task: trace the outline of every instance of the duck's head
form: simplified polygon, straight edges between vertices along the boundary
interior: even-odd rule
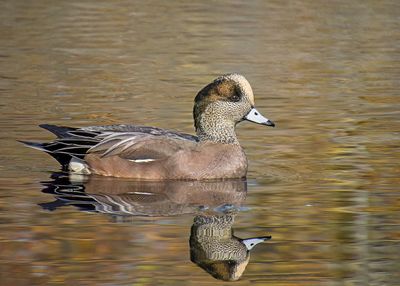
[[[199,215],[194,218],[194,222],[191,229],[191,233],[189,241],[190,247],[190,255],[191,261],[195,263],[216,278],[227,281],[236,281],[242,276],[250,259],[250,250],[259,243],[269,240],[272,236],[265,236],[242,239],[233,235],[234,231],[233,228],[234,218],[234,214],[225,214],[223,215]]]
[[[243,75],[233,73],[220,76],[201,90],[200,90],[195,98],[195,102],[193,112],[195,128],[200,141],[210,141],[224,143],[229,143],[238,144],[234,129],[236,124],[245,120],[269,126],[275,126],[273,122],[260,114],[254,107],[254,97],[252,89],[249,83]]]

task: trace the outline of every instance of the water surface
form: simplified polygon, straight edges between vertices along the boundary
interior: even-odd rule
[[[191,227],[198,216],[234,216],[233,234],[239,238],[272,235],[272,239],[255,247],[238,285],[398,285],[400,262],[399,186],[400,180],[400,80],[400,4],[396,1],[206,1],[196,3],[182,1],[1,1],[0,6],[0,133],[0,285],[215,285],[218,280],[191,261],[190,245]],[[114,190],[132,186],[123,182],[77,182],[74,196],[54,192],[57,163],[44,154],[22,146],[16,140],[47,140],[53,137],[36,126],[43,123],[77,126],[128,123],[156,126],[193,133],[191,110],[195,93],[216,76],[229,72],[239,72],[247,77],[254,89],[257,109],[278,124],[274,129],[243,122],[238,126],[237,133],[249,159],[248,181],[241,185],[205,188],[216,195],[217,201],[186,195],[185,190],[204,190],[204,186],[155,186],[149,193],[161,191],[149,201],[147,196],[123,197]]]

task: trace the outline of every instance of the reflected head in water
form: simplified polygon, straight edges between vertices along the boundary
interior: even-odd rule
[[[265,236],[241,239],[233,235],[233,231],[232,227],[234,220],[234,215],[220,215],[206,216],[203,215],[194,217],[194,222],[191,229],[190,244],[190,253],[191,261],[195,263],[216,278],[221,280],[230,281],[236,281],[242,276],[250,258],[250,250],[259,243],[271,239],[271,236]]]

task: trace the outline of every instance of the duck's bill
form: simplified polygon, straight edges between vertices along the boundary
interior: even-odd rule
[[[250,250],[255,246],[260,243],[271,239],[271,236],[264,236],[260,237],[257,237],[245,239],[242,240],[242,243],[244,243],[247,249]]]
[[[250,109],[252,110],[243,118],[246,120],[260,124],[274,127],[276,125],[272,121],[266,118],[262,115],[254,108]]]

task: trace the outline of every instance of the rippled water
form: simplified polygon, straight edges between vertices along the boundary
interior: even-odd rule
[[[230,275],[242,275],[237,285],[400,285],[400,202],[399,198],[400,168],[400,33],[400,4],[396,1],[207,1],[195,3],[183,1],[0,1],[0,99],[0,285],[214,285]],[[237,127],[238,136],[248,156],[250,165],[247,182],[214,183],[148,184],[111,179],[85,181],[58,174],[58,165],[49,156],[23,146],[15,140],[48,140],[52,136],[36,126],[41,123],[81,126],[120,123],[132,123],[170,128],[192,133],[192,101],[198,90],[218,75],[233,71],[243,73],[252,84],[258,110],[277,123],[275,130],[244,122]],[[232,249],[224,246],[238,244],[239,238],[272,235],[272,240],[256,245],[249,258],[238,249],[228,263],[220,262]],[[207,253],[210,244],[220,250]]]

